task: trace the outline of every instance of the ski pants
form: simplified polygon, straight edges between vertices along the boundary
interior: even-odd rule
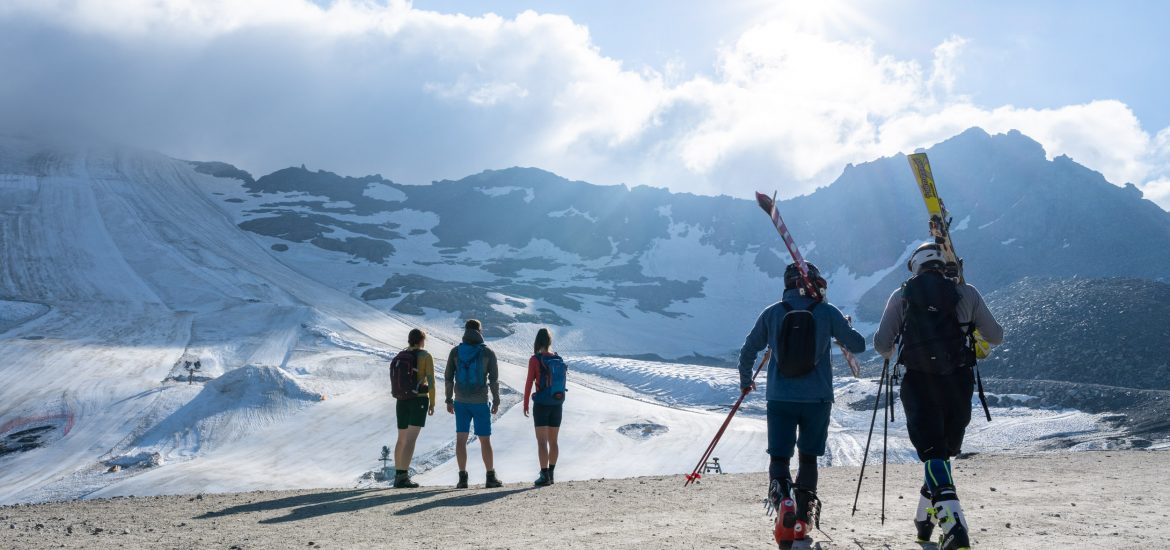
[[[903,404],[909,437],[922,461],[935,459],[947,460],[960,453],[965,431],[971,420],[972,400],[974,389],[974,374],[972,369],[962,369],[954,374],[940,375],[908,370],[902,379],[900,397]]]

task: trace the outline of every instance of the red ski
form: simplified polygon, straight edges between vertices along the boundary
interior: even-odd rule
[[[757,192],[756,198],[759,205],[770,217],[798,268],[800,272],[805,294],[816,301],[824,301],[825,297],[821,290],[809,276],[806,262],[794,241],[779,213],[774,199]],[[861,378],[860,365],[856,357],[838,341],[837,343],[853,375],[857,378]]]

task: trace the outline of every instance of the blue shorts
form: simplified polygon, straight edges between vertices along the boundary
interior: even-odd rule
[[[474,432],[476,436],[487,437],[491,435],[491,419],[490,406],[486,403],[462,403],[457,401],[453,403],[454,409],[457,433],[465,433],[470,431],[471,425],[474,419]]]
[[[820,456],[825,454],[832,402],[799,402],[767,400],[768,455],[783,457],[792,457],[796,446],[802,454]]]

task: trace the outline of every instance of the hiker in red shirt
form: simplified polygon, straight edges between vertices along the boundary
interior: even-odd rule
[[[561,357],[551,351],[552,338],[548,328],[542,328],[537,332],[534,344],[534,353],[529,362],[523,402],[525,417],[530,416],[530,397],[532,403],[531,416],[534,422],[540,468],[540,474],[534,486],[546,486],[554,483],[554,471],[559,453],[557,440],[562,418],[562,407],[565,397],[567,368]],[[535,383],[536,391],[532,391]]]

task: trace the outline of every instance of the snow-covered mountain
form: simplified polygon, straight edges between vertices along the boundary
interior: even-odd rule
[[[731,357],[760,308],[777,298],[788,255],[752,199],[697,196],[648,187],[602,186],[567,180],[538,169],[511,168],[423,186],[400,185],[376,176],[351,178],[293,167],[256,179],[220,165],[211,172],[226,177],[207,189],[232,212],[240,227],[261,236],[284,263],[384,310],[431,322],[472,317],[484,319],[492,336],[517,335],[507,341],[518,351],[526,347],[537,324],[558,326],[562,348],[589,353]],[[1124,276],[1163,280],[1170,274],[1170,216],[1131,186],[1120,188],[1064,156],[1048,161],[1039,144],[1016,132],[994,136],[973,129],[928,149],[941,192],[954,216],[955,243],[966,260],[968,279],[988,294],[1025,277]],[[924,208],[905,158],[901,155],[847,168],[837,181],[809,195],[781,202],[780,209],[806,255],[828,275],[831,300],[868,326],[877,321],[888,294],[906,277],[905,260],[926,233]]]
[[[393,443],[393,412],[385,359],[405,342],[410,326],[363,301],[291,269],[252,234],[241,230],[205,189],[216,178],[196,172],[190,164],[153,153],[116,148],[66,148],[6,137],[0,144],[0,436],[0,503],[92,496],[352,485],[376,466],[380,446]],[[690,467],[695,440],[717,429],[721,413],[667,406],[573,383],[573,406],[567,410],[563,453],[576,457],[557,470],[566,479],[681,471]],[[504,479],[526,477],[532,469],[531,424],[514,406],[526,371],[502,353],[505,403],[497,422],[497,463]],[[432,417],[418,444],[416,465],[430,483],[449,483],[454,437],[453,418],[442,411]],[[765,446],[763,422],[746,418],[734,425],[722,448],[732,471],[753,469]],[[457,340],[447,326],[428,324],[432,349],[442,349]],[[623,435],[623,427],[634,424],[668,427],[650,439]],[[189,380],[185,366],[198,359],[202,370]],[[629,461],[614,472],[608,459],[616,455]],[[472,474],[482,478],[482,465],[472,464]]]
[[[6,137],[0,140],[0,502],[111,495],[350,485],[377,466],[377,450],[392,441],[393,411],[384,364],[412,326],[424,326],[441,359],[464,317],[482,318],[503,361],[505,406],[496,421],[497,463],[506,480],[532,473],[531,424],[515,409],[532,331],[549,324],[574,369],[559,472],[565,479],[688,471],[736,392],[733,374],[722,367],[672,364],[612,356],[685,358],[689,363],[716,363],[737,346],[759,310],[777,297],[785,255],[756,205],[746,200],[678,194],[647,187],[595,186],[532,169],[509,169],[426,186],[399,185],[375,176],[354,179],[292,167],[257,179],[225,163],[180,161],[155,153],[112,147],[66,147]],[[1101,238],[1116,251],[1133,242],[1133,277],[1161,278],[1170,217],[1129,190],[1116,188],[1067,160],[1046,161],[1038,150],[1003,160],[1027,138],[969,133],[931,149],[937,177],[955,214],[972,217],[955,224],[972,280],[993,290],[1009,282],[974,268],[989,261],[1015,275],[1098,275],[1119,265],[1091,261]],[[812,259],[831,275],[833,300],[872,324],[865,305],[883,299],[924,225],[905,159],[893,157],[851,169],[835,185],[780,205]],[[1103,442],[1095,435],[1114,428],[1109,411],[1027,407],[1030,395],[996,394],[998,424],[973,426],[970,451],[1048,449],[1058,433],[1061,449],[1127,445],[1126,439]],[[1068,210],[1012,209],[1030,198],[962,192],[946,155],[984,148],[993,152],[956,166],[1027,166],[1051,187],[1067,185],[1092,201],[1087,207],[1067,196]],[[867,426],[872,381],[840,381],[829,462],[857,462]],[[718,448],[725,469],[745,471],[763,468],[764,430],[757,393]],[[438,411],[422,434],[415,464],[424,483],[445,484],[454,478],[452,417]],[[1028,262],[999,261],[976,242],[1042,223],[1061,224],[1066,213],[1104,216],[1095,230],[1073,224],[1064,235],[1020,239]],[[911,460],[908,442],[894,436],[892,458]],[[865,181],[890,191],[861,193]],[[202,367],[193,377],[184,367],[196,359]],[[1078,259],[1060,260],[1061,249]]]

